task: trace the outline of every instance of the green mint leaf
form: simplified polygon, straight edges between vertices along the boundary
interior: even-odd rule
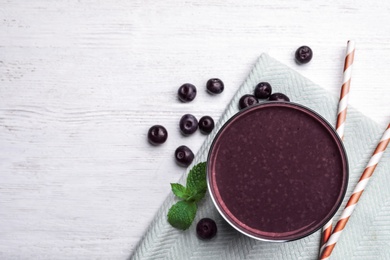
[[[191,169],[187,177],[186,187],[180,184],[176,183],[171,183],[172,192],[179,198],[184,200],[178,202],[172,206],[169,210],[168,215],[168,222],[174,227],[179,229],[184,230],[188,229],[191,225],[195,217],[197,209],[197,202],[201,200],[205,195],[207,189],[206,172],[206,163],[204,162],[196,165]]]
[[[173,193],[179,198],[184,199],[186,199],[190,196],[187,193],[187,188],[182,185],[178,183],[171,183],[171,188]]]
[[[189,197],[186,201],[192,201],[197,202],[203,198],[205,194],[207,189],[206,172],[206,162],[202,162],[194,166],[190,171],[187,178],[186,189],[187,187],[187,193],[191,195]]]
[[[189,202],[195,202],[195,203],[200,201],[205,196],[206,190],[197,191],[197,190],[195,191],[189,191],[189,195],[188,196],[185,200]]]
[[[196,203],[192,202],[183,201],[179,201],[170,208],[168,214],[168,222],[174,227],[179,229],[184,230],[188,229],[191,225],[195,217],[197,209],[197,207]]]

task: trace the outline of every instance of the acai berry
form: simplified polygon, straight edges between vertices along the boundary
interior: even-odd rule
[[[199,238],[204,240],[208,240],[212,238],[216,235],[217,231],[217,226],[214,220],[213,220],[209,218],[203,218],[197,223],[196,230],[197,234]]]
[[[191,114],[184,114],[180,120],[179,125],[181,131],[183,135],[189,135],[194,133],[198,128],[198,122],[196,118]]]
[[[184,167],[188,167],[192,162],[194,158],[194,155],[190,148],[184,145],[180,146],[175,150],[175,157],[177,164]]]
[[[285,94],[281,93],[276,93],[272,94],[269,98],[269,101],[285,101],[289,102],[290,100]]]
[[[209,116],[203,116],[199,121],[199,128],[201,132],[201,133],[205,134],[209,134],[214,129],[215,123],[214,125],[214,120]]]
[[[302,46],[298,48],[295,53],[295,58],[296,62],[300,64],[304,64],[309,63],[313,56],[313,52],[310,47],[306,46]]]
[[[217,78],[213,78],[208,80],[206,85],[207,89],[208,92],[212,94],[220,94],[224,89],[224,83],[219,79]]]
[[[260,82],[260,83],[256,85],[254,93],[255,97],[259,99],[268,99],[272,92],[272,88],[270,84],[267,82]]]
[[[244,109],[245,108],[253,105],[258,103],[258,101],[256,97],[253,95],[247,94],[243,96],[242,96],[239,101],[239,107],[240,109]]]
[[[155,125],[151,127],[148,132],[148,140],[151,144],[156,145],[162,144],[163,143],[167,140],[168,134],[167,130],[161,125]]]
[[[178,98],[183,102],[189,102],[195,99],[197,92],[196,87],[193,85],[189,83],[184,83],[178,90]]]

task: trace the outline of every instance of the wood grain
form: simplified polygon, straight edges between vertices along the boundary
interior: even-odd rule
[[[341,86],[343,62],[347,39],[356,40],[356,54],[352,78],[350,104],[371,117],[385,128],[390,120],[390,76],[386,72],[390,64],[390,22],[389,18],[390,2],[382,0],[374,3],[362,0],[315,2],[301,0],[293,1],[200,1],[72,1],[12,1],[0,0],[0,259],[127,259],[170,189],[169,182],[175,182],[184,171],[173,162],[173,152],[177,146],[184,144],[197,151],[205,137],[198,133],[186,138],[181,136],[178,129],[178,121],[183,113],[192,113],[198,118],[207,114],[217,120],[228,102],[244,79],[260,53],[266,52],[337,95]],[[147,129],[154,124],[164,124],[169,132],[168,142],[160,147],[151,147],[146,140]],[[177,88],[186,81],[198,86],[198,96],[192,103],[182,104],[176,98]],[[304,66],[298,66],[293,59],[294,49],[304,44],[311,46],[314,51],[313,61]],[[220,77],[225,83],[225,90],[220,96],[209,96],[205,90],[205,82],[212,77]]]

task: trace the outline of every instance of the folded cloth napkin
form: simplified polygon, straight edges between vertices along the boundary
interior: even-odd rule
[[[230,226],[218,213],[208,193],[199,205],[196,217],[191,227],[184,232],[171,227],[167,220],[167,213],[170,207],[176,202],[176,198],[171,193],[159,210],[147,231],[129,259],[172,259],[176,260],[197,259],[287,259],[316,259],[319,249],[320,231],[300,240],[284,243],[274,243],[258,241],[241,234]],[[331,257],[333,259],[390,259],[390,152],[385,152],[376,170],[360,200]],[[264,81],[269,82],[273,88],[274,92],[282,92],[289,96],[292,101],[307,106],[320,114],[334,126],[336,119],[336,113],[338,105],[338,98],[330,94],[320,87],[291,69],[265,54],[262,54],[247,78],[235,95],[212,132],[207,138],[199,151],[193,164],[206,161],[211,142],[222,125],[232,116],[238,112],[238,102],[240,97],[245,94],[252,93],[257,83]],[[350,170],[350,180],[345,199],[336,216],[337,220],[387,125],[379,126],[374,122],[351,107],[348,110],[344,144],[348,155]],[[210,217],[216,221],[218,228],[217,236],[209,241],[203,241],[196,238],[196,222],[205,217]],[[185,184],[187,172],[178,182]]]

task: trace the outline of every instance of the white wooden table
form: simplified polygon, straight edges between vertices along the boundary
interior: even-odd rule
[[[217,120],[259,55],[264,51],[337,95],[340,89],[344,54],[347,40],[353,38],[356,42],[355,64],[352,81],[350,104],[371,117],[385,128],[390,119],[390,2],[385,0],[377,1],[307,1],[257,0],[235,1],[212,0],[204,1],[153,0],[80,1],[22,1],[0,0],[0,259],[126,259],[132,252],[162,202],[170,191],[169,183],[177,181],[184,169],[176,165],[172,154],[179,145],[188,145],[195,153],[206,138],[198,132],[191,137],[181,137],[177,123],[183,113],[192,113],[198,118],[207,114]],[[160,147],[149,146],[146,137],[147,131],[153,124],[163,124],[169,131],[168,141]],[[179,86],[187,81],[198,86],[198,95],[192,103],[183,104],[177,100],[176,93]],[[295,64],[293,54],[299,45],[310,45],[314,51],[314,59],[303,67]],[[225,83],[225,90],[220,96],[211,96],[205,92],[205,82],[212,77],[220,77]]]

